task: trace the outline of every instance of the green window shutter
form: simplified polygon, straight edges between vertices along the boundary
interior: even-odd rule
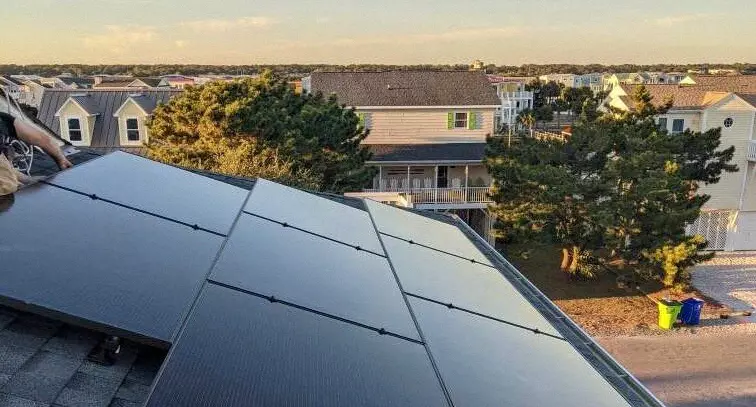
[[[365,124],[366,120],[365,117],[365,113],[359,112],[357,114],[359,121],[359,126],[362,126],[360,127],[365,128]]]
[[[468,118],[467,124],[467,128],[468,130],[472,130],[476,128],[476,116],[475,112],[469,111],[467,115],[467,120]]]
[[[452,130],[454,127],[454,112],[448,112],[447,117],[447,129]]]

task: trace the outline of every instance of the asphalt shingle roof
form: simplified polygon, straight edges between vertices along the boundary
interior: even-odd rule
[[[368,146],[373,154],[371,161],[376,162],[405,162],[428,161],[482,161],[484,157],[485,151],[486,143],[449,143],[447,144],[395,144],[373,145]]]
[[[129,97],[141,100],[140,104],[150,108],[148,112],[154,109],[153,105],[166,103],[173,97],[179,94],[180,90],[157,88],[138,90],[125,88],[127,89],[90,89],[85,91],[77,90],[49,89],[45,91],[39,108],[37,118],[50,129],[57,133],[60,128],[60,119],[54,115],[70,97],[74,96],[78,99],[86,98],[89,109],[95,110],[100,114],[96,117],[91,146],[95,148],[120,148],[120,139],[118,129],[118,118],[114,117],[114,113],[118,110]],[[135,94],[144,95],[139,97],[131,96]],[[88,96],[75,96],[84,94]]]
[[[620,97],[629,108],[635,107],[631,97],[634,93],[636,88],[643,86],[647,89],[653,99],[652,102],[657,105],[661,105],[670,99],[674,102],[672,108],[680,110],[687,110],[698,109],[712,105],[728,95],[728,92],[721,92],[711,91],[693,86],[682,86],[675,84],[647,84],[643,85],[621,85],[627,96]]]
[[[105,338],[103,334],[62,323],[58,321],[31,314],[0,307],[0,406],[68,407],[81,406],[141,406],[146,400],[149,389],[165,356],[164,351],[125,341],[118,361],[109,367],[87,360],[87,355]]]
[[[321,92],[325,95],[336,94],[340,102],[349,106],[361,107],[366,106],[489,106],[501,104],[495,89],[482,71],[389,71],[387,72],[316,72],[311,75],[311,89],[312,93]]]
[[[704,90],[728,92],[745,93],[756,93],[756,75],[741,75],[727,76],[705,75],[696,75],[692,77],[696,85],[683,85],[686,86]]]

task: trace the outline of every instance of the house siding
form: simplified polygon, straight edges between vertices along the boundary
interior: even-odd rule
[[[733,173],[723,173],[719,183],[703,186],[699,192],[711,195],[711,199],[705,204],[705,209],[730,209],[735,210],[739,209],[741,191],[743,184],[743,178],[748,165],[746,158],[748,143],[751,138],[751,129],[754,117],[754,108],[737,98],[731,97],[706,111],[706,121],[704,130],[722,127],[721,148],[736,146],[732,162],[738,166],[740,171]],[[744,210],[756,210],[756,198],[748,197],[748,191],[756,191],[756,184],[753,180],[746,187]],[[726,118],[733,118],[733,125],[729,128],[724,128],[723,123]]]
[[[382,109],[370,110],[357,108],[358,113],[367,113],[369,118],[367,120],[370,130],[369,136],[364,140],[364,144],[417,144],[440,143],[484,142],[487,135],[493,134],[495,109],[468,109],[462,108],[453,110],[449,109]],[[474,112],[476,116],[476,129],[447,129],[447,114],[452,111],[463,112]]]
[[[72,117],[80,118],[82,130],[82,142],[73,142],[71,143],[80,146],[90,146],[95,123],[97,116],[91,116],[75,103],[69,102],[60,111],[59,119],[61,136],[62,137],[67,140],[69,139],[67,118]]]
[[[124,146],[140,146],[147,142],[149,138],[149,135],[146,123],[147,118],[141,108],[131,101],[127,100],[127,101],[119,113],[118,120],[118,128],[120,144]],[[127,118],[137,118],[139,123],[140,135],[140,141],[136,142],[128,141],[126,131],[126,122]]]

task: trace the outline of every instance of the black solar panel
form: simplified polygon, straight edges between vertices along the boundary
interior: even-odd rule
[[[206,287],[182,334],[170,353],[147,404],[154,407],[189,406],[326,406],[331,407],[378,406],[441,406],[448,405],[423,345],[372,331],[340,321],[211,284]]]
[[[412,297],[410,302],[429,347],[436,361],[453,403],[458,407],[491,407],[508,406],[531,407],[552,406],[575,407],[595,406],[612,407],[629,407],[628,403],[586,361],[568,342],[542,335],[538,335],[478,316]]]
[[[139,209],[225,235],[229,230],[249,191],[175,168],[126,153],[115,152],[58,174],[48,181],[53,184]]]
[[[383,241],[399,279],[405,291],[414,294],[501,319],[535,328],[559,336],[558,332],[497,270],[483,264],[475,263],[416,245],[412,245],[402,240],[384,236]]]
[[[18,192],[12,207],[0,215],[0,251],[2,274],[0,281],[0,297],[18,301],[163,341],[170,341],[180,319],[195,296],[224,238],[199,230],[194,230],[172,222],[49,186],[38,185]]]
[[[353,245],[360,246],[365,249],[376,253],[384,254],[368,212],[321,197],[312,194],[264,180],[259,180],[256,185],[245,207],[245,211],[279,222],[284,222],[313,233]],[[301,208],[308,208],[304,212]]]
[[[419,339],[417,331],[395,278],[385,257],[351,247],[249,215],[243,214],[239,219],[211,275],[213,280],[267,296],[271,296],[322,312],[350,320],[414,339]]]

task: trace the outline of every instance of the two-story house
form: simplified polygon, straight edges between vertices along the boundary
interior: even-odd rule
[[[713,128],[721,128],[721,148],[735,147],[735,154],[732,163],[738,165],[739,171],[732,173],[724,173],[718,183],[701,187],[700,193],[710,194],[711,198],[706,204],[699,220],[689,227],[689,232],[703,235],[709,242],[709,248],[713,250],[756,250],[756,162],[756,135],[753,130],[756,117],[756,93],[741,93],[711,90],[694,86],[672,85],[644,85],[655,101],[660,104],[671,98],[673,104],[666,114],[657,117],[658,125],[672,133],[682,132],[689,129],[698,132],[704,132]],[[630,110],[635,107],[631,96],[636,85],[622,85],[611,92],[607,100],[607,105],[623,110]]]
[[[519,113],[527,109],[533,109],[533,92],[526,90],[526,86],[538,78],[532,77],[507,77],[489,74],[487,77],[491,83],[496,89],[497,94],[501,100],[501,110],[500,119],[495,128],[499,129],[501,125],[506,125],[509,130],[513,129],[517,122],[517,117]]]
[[[48,127],[75,146],[81,146],[107,150],[122,149],[137,151],[149,140],[149,132],[146,126],[146,122],[158,104],[166,103],[181,90],[152,88],[148,90],[132,89],[116,89],[100,90],[96,89],[76,90],[46,89],[38,113],[38,119]]]
[[[378,168],[378,173],[372,183],[358,195],[421,209],[454,211],[481,231],[492,221],[485,210],[490,201],[488,194],[492,182],[483,163],[486,137],[495,134],[495,125],[501,112],[502,100],[485,74],[479,71],[392,71],[388,72],[316,72],[302,80],[303,90],[313,93],[335,94],[340,102],[355,109],[363,126],[369,130],[369,135],[364,141],[374,154],[369,164]]]

